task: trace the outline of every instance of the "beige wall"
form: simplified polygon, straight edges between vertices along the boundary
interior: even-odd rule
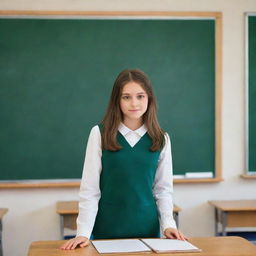
[[[219,11],[223,13],[223,76],[222,137],[222,161],[224,182],[213,184],[176,184],[174,194],[175,203],[183,209],[180,215],[180,229],[188,236],[214,236],[214,217],[213,210],[206,202],[211,199],[252,199],[256,192],[256,180],[243,180],[238,176],[244,171],[245,165],[244,151],[245,135],[245,85],[244,80],[245,72],[244,68],[245,62],[244,25],[244,12],[256,12],[256,0],[131,0],[127,1],[121,0],[96,0],[92,1],[78,0],[0,0],[0,10],[72,10],[97,11],[101,10],[136,11],[154,11],[158,10],[171,11]],[[59,222],[58,216],[55,212],[55,203],[59,200],[78,200],[78,189],[58,189],[11,189],[0,190],[0,207],[9,207],[9,212],[4,218],[4,228],[3,239],[5,256],[21,256],[26,255],[29,244],[35,240],[41,240],[60,239]]]

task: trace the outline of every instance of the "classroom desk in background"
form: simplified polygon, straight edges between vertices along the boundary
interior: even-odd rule
[[[3,254],[2,239],[2,220],[3,216],[7,213],[8,209],[6,208],[0,208],[0,256],[4,255]]]
[[[203,238],[190,238],[189,241],[190,242],[202,250],[202,252],[190,253],[175,253],[175,256],[256,256],[256,246],[244,239],[239,237],[205,237]],[[62,255],[69,256],[92,256],[101,255],[96,250],[92,244],[84,248],[78,248],[73,251],[63,251],[58,248],[66,241],[62,241],[36,241],[31,244],[29,249],[28,256],[64,256]],[[133,256],[140,256],[145,255],[149,256],[154,255],[158,255],[153,252],[151,253],[132,253]],[[161,256],[169,256],[172,254],[162,253],[161,252]],[[131,254],[122,253],[122,256],[130,256]]]
[[[215,210],[215,234],[217,235],[219,234],[218,223],[220,223],[221,227],[221,233],[224,237],[227,233],[227,228],[250,227],[256,227],[256,200],[222,200],[220,201],[209,201],[210,204],[214,206]]]
[[[65,238],[64,233],[64,228],[68,228],[72,230],[76,230],[76,221],[78,214],[78,201],[60,201],[56,203],[56,211],[60,216],[60,223],[61,235],[63,239]],[[179,222],[178,221],[178,217],[179,213],[181,210],[182,209],[175,205],[174,206],[173,213],[175,221],[176,221],[178,227]]]

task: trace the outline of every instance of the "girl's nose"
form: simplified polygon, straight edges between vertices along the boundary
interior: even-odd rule
[[[133,98],[131,102],[132,107],[133,106],[136,106],[138,104],[138,100],[135,98]]]

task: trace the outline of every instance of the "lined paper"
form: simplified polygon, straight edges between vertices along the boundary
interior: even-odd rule
[[[187,241],[178,240],[174,239],[141,239],[141,241],[142,241],[150,247],[153,251],[158,252],[197,252],[201,251],[201,250]]]
[[[96,249],[99,253],[121,253],[140,252],[151,252],[151,249],[149,248],[143,243],[140,240],[136,239],[116,239],[114,240],[108,240],[96,241],[92,241],[92,243]]]

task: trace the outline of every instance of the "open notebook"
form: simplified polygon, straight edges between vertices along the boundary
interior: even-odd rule
[[[167,252],[171,253],[182,252],[200,252],[201,250],[187,241],[176,240],[172,239],[115,239],[113,240],[93,240],[92,243],[96,249],[100,253],[124,253],[147,252],[152,252],[160,253]]]

